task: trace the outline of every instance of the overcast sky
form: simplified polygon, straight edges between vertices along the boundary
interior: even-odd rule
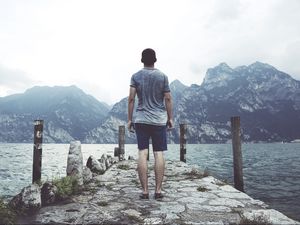
[[[76,85],[99,100],[111,104],[128,95],[129,84],[131,75],[143,67],[140,62],[141,52],[144,48],[150,47],[156,50],[158,60],[156,67],[162,70],[168,76],[170,81],[177,79],[187,85],[194,83],[201,84],[208,68],[213,67],[224,61],[230,66],[249,65],[256,61],[268,63],[300,80],[300,0],[159,0],[41,0],[0,0],[0,96],[23,92],[28,88],[37,85]]]

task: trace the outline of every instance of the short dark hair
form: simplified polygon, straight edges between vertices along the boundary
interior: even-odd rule
[[[154,50],[150,48],[146,48],[148,49],[144,49],[142,53],[142,55],[141,62],[145,64],[146,65],[152,65],[157,61],[156,56],[156,54]]]

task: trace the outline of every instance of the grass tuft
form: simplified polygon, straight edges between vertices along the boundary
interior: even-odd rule
[[[104,201],[97,202],[97,205],[100,206],[104,207],[109,205],[108,202]]]
[[[5,224],[9,225],[16,224],[17,220],[17,215],[14,210],[12,210],[0,197],[0,224]]]
[[[113,190],[113,186],[115,186],[111,183],[106,185],[105,185],[107,190],[112,191]]]
[[[206,192],[210,190],[204,187],[200,186],[197,188],[197,191],[202,192]]]
[[[204,177],[205,177],[203,173],[202,173],[198,170],[194,168],[191,168],[193,169],[189,172],[184,173],[184,175],[188,176],[190,179],[200,179]]]
[[[78,194],[80,189],[78,182],[76,178],[72,176],[67,176],[62,178],[53,180],[53,182],[52,182],[57,188],[58,189],[57,194],[57,198],[60,200],[64,200],[75,194]]]
[[[99,180],[97,180],[96,179],[95,184],[97,187],[101,187],[106,186]]]
[[[120,166],[119,164],[117,168],[123,170],[129,170],[130,169],[129,165],[124,164],[120,164]]]
[[[132,179],[134,180],[131,180],[131,184],[132,183],[136,185],[139,185],[139,183],[136,179]]]
[[[253,219],[249,219],[244,217],[243,215],[242,218],[239,224],[242,225],[272,225],[272,224],[269,220],[265,215],[260,215],[256,216],[256,214]]]
[[[140,224],[144,221],[140,218],[134,215],[128,215],[128,219],[132,222],[138,222]]]

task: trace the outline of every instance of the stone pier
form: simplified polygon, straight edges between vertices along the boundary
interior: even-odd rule
[[[231,186],[211,176],[207,176],[194,168],[182,162],[167,161],[165,179],[163,186],[163,192],[166,197],[159,201],[154,199],[154,184],[155,186],[153,164],[149,163],[149,176],[150,200],[140,200],[139,195],[141,191],[136,169],[137,165],[135,160],[128,160],[119,162],[108,169],[104,174],[100,175],[94,176],[92,180],[80,194],[72,197],[69,201],[51,206],[42,207],[36,215],[31,218],[27,218],[26,223],[43,224],[160,224],[300,224],[300,223],[289,218],[274,209],[269,209],[267,205],[263,202],[250,197],[246,194],[235,189]]]

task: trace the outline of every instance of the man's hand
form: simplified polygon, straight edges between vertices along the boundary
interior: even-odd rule
[[[130,119],[127,124],[127,128],[130,132],[132,122]]]
[[[172,119],[169,119],[167,122],[167,130],[170,130],[174,128],[174,123]]]
[[[130,119],[127,124],[127,127],[128,131],[132,132],[133,134],[134,132],[134,125]]]
[[[171,92],[167,92],[165,93],[164,94],[165,102],[167,113],[167,119],[168,117],[167,124],[167,130],[169,131],[174,128],[174,123],[172,118],[173,118],[172,112],[173,108],[173,104],[172,97],[170,93]]]

